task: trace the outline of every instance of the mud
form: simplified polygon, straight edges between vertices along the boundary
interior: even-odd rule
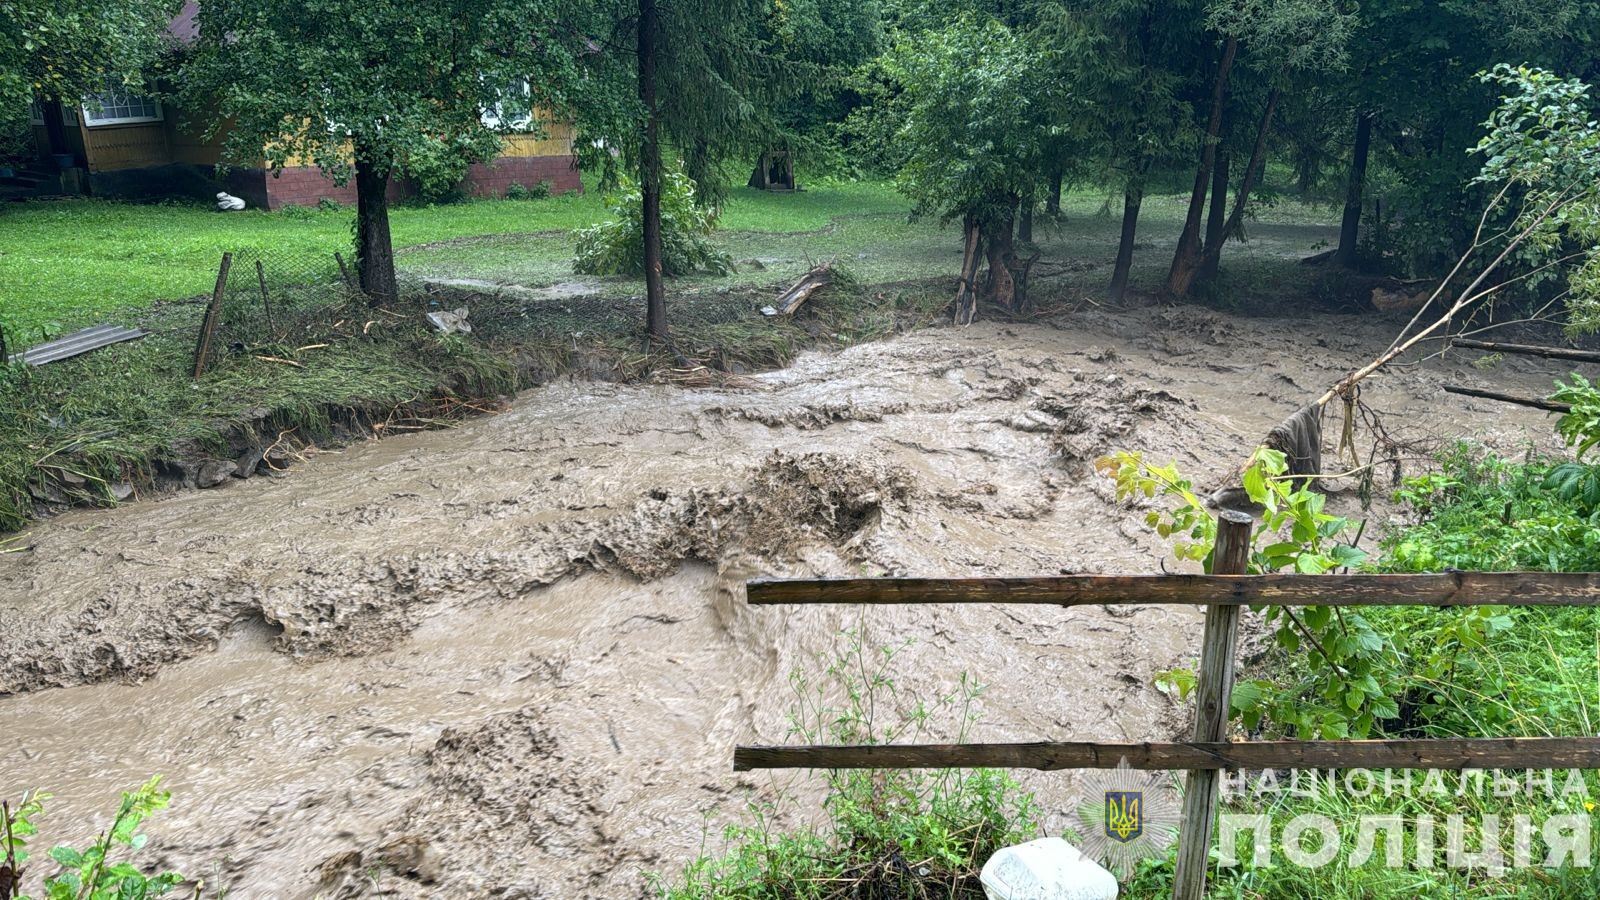
[[[177,799],[150,829],[155,856],[229,888],[233,897],[391,896],[624,897],[646,894],[646,871],[674,872],[752,800],[790,792],[786,821],[816,815],[816,785],[800,775],[734,775],[729,766],[735,742],[784,742],[792,669],[813,672],[860,627],[877,647],[911,642],[895,667],[907,692],[947,693],[965,670],[989,685],[975,739],[1163,739],[1179,732],[1183,712],[1150,686],[1155,672],[1189,661],[1198,647],[1198,613],[1185,608],[746,608],[740,585],[758,575],[966,575],[1155,571],[1166,554],[1088,465],[1114,446],[1142,450],[1214,485],[1282,418],[1387,344],[1399,320],[1353,317],[1271,322],[1184,308],[1085,314],[1033,324],[937,329],[801,361],[733,388],[689,390],[662,385],[556,384],[525,393],[505,412],[444,432],[408,435],[320,454],[286,479],[255,479],[113,511],[73,511],[33,529],[30,552],[0,555],[0,793],[45,786],[58,797],[48,838],[86,838],[124,789],[160,771]],[[1455,359],[1399,368],[1370,382],[1364,396],[1401,442],[1473,437],[1508,453],[1549,441],[1545,415],[1439,393],[1443,380],[1540,393],[1557,369],[1517,359],[1486,371]],[[1061,824],[1072,776],[1028,773],[1052,828]],[[1332,506],[1358,514],[1354,484],[1334,482]]]

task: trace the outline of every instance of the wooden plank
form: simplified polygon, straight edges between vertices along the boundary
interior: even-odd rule
[[[1556,402],[1540,398],[1532,398],[1492,391],[1469,388],[1457,385],[1446,384],[1441,387],[1446,393],[1491,400],[1562,413],[1570,412],[1571,408],[1570,404]]]
[[[1576,361],[1592,363],[1600,363],[1600,352],[1557,347],[1482,341],[1457,337],[1451,344],[1456,347],[1519,355],[1529,355],[1543,358]]]
[[[1226,735],[1234,677],[1236,646],[1240,607],[1236,605],[1219,605],[1207,607],[1199,664],[1193,742],[1199,745],[1220,742]],[[1193,767],[1187,773],[1174,884],[1174,900],[1200,900],[1204,895],[1208,859],[1218,794],[1218,771]],[[1244,575],[1248,570],[1253,520],[1247,513],[1225,509],[1219,515],[1212,570],[1217,575]]]
[[[1012,603],[1069,606],[1112,604],[1161,605],[1370,606],[1466,606],[1489,605],[1526,606],[1600,606],[1600,573],[1511,572],[1507,573],[1448,572],[1432,574],[1271,575],[1091,575],[1009,578],[918,578],[755,580],[746,584],[750,604],[919,604]]]
[[[1123,759],[1136,770],[1257,770],[1269,768],[1468,769],[1562,768],[1600,769],[1600,737],[1454,739],[1141,743],[1048,742],[1015,743],[843,746],[738,746],[734,753],[735,771],[766,769],[890,769],[1011,768],[1049,771],[1116,768]]]

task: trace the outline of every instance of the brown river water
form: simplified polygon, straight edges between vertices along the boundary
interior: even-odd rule
[[[147,856],[229,889],[229,897],[631,897],[649,894],[646,872],[674,873],[757,800],[788,794],[781,821],[816,817],[818,785],[803,774],[732,773],[734,744],[785,742],[794,669],[816,676],[859,628],[869,646],[906,646],[893,667],[902,690],[942,695],[967,671],[987,685],[975,739],[1169,739],[1183,730],[1183,709],[1150,686],[1156,672],[1193,661],[1200,614],[1177,607],[750,608],[742,602],[746,578],[791,575],[1018,575],[1156,572],[1167,552],[1089,465],[1109,448],[1139,449],[1215,486],[1279,420],[1384,347],[1401,321],[1369,317],[1251,320],[1182,308],[1076,314],[1037,324],[934,329],[833,354],[806,354],[795,365],[725,389],[562,382],[524,393],[506,410],[447,431],[407,435],[317,454],[291,473],[104,511],[73,511],[31,529],[32,552],[0,556],[0,797],[39,787],[55,794],[43,840],[81,840],[105,824],[118,792],[162,772],[175,801],[152,822]],[[1466,435],[1508,452],[1551,443],[1544,414],[1440,393],[1444,380],[1541,394],[1559,369],[1515,358],[1487,371],[1453,359],[1397,369],[1370,381],[1365,396],[1397,439],[1435,442]],[[1064,822],[1072,775],[1021,773],[1054,829]],[[1334,482],[1332,507],[1358,513],[1353,486]],[[952,739],[950,721],[935,721],[930,739]],[[1376,526],[1395,513],[1379,499]]]

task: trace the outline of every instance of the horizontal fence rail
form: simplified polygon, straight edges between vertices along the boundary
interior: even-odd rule
[[[986,768],[1016,768],[1049,771],[1069,769],[1112,769],[1125,760],[1129,768],[1144,770],[1214,770],[1295,768],[1436,769],[1440,770],[1546,768],[1600,768],[1600,738],[1539,738],[1141,743],[1039,742],[1015,743],[834,746],[739,746],[734,754],[735,771],[793,768],[829,769]]]
[[[755,580],[747,583],[747,599],[751,605],[806,604],[966,604],[997,603],[1072,606],[1112,604],[1172,605],[1359,606],[1600,606],[1600,574],[1520,572],[1502,573],[1450,572],[1433,574],[1269,575],[1085,575],[1007,578],[924,578]]]

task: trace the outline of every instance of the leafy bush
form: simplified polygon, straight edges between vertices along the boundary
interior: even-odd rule
[[[713,246],[707,238],[715,231],[718,214],[716,209],[699,204],[692,181],[682,171],[670,170],[665,173],[661,200],[662,264],[663,276],[679,276],[701,271],[723,275],[733,270],[731,258]],[[605,198],[611,218],[600,224],[578,231],[574,268],[579,274],[600,275],[640,275],[644,273],[642,198],[639,187],[624,179],[616,191]]]
[[[135,900],[166,895],[187,879],[173,870],[151,876],[129,861],[112,862],[111,856],[118,845],[136,852],[144,847],[148,838],[137,829],[151,814],[169,805],[170,794],[159,789],[159,775],[132,792],[125,792],[111,827],[89,846],[81,850],[65,845],[53,847],[47,855],[62,868],[43,880],[44,897],[54,900]],[[39,832],[34,821],[44,815],[49,794],[26,793],[17,807],[0,803],[0,899],[31,900],[23,891],[23,880],[30,857],[29,840]],[[192,896],[201,895],[198,886]]]
[[[531,188],[525,186],[520,183],[514,182],[509,185],[506,192],[506,198],[512,200],[538,200],[550,198],[552,191],[552,184],[547,180],[541,180]]]
[[[460,187],[471,164],[479,160],[492,158],[499,148],[498,138],[490,135],[487,141],[482,135],[449,139],[430,139],[411,146],[402,162],[404,175],[414,181],[419,201],[429,204],[458,202],[466,197]]]
[[[771,804],[753,807],[754,824],[730,827],[723,836],[732,848],[723,855],[705,855],[687,866],[677,887],[658,886],[665,900],[708,900],[733,897],[761,900],[819,900],[842,897],[885,898],[984,898],[977,876],[982,864],[1000,848],[1032,838],[1038,824],[1033,798],[1001,770],[968,771],[836,770],[827,772],[826,825],[784,834],[774,833]],[[940,713],[957,717],[962,734],[975,719],[974,704],[982,690],[964,674],[955,693],[926,704],[899,691],[889,676],[897,649],[868,651],[859,633],[850,633],[847,649],[827,664],[825,680],[814,682],[798,670],[789,677],[797,699],[790,712],[791,735],[809,742],[874,744],[916,739]],[[882,721],[881,711],[891,709],[899,715],[891,721]]]

